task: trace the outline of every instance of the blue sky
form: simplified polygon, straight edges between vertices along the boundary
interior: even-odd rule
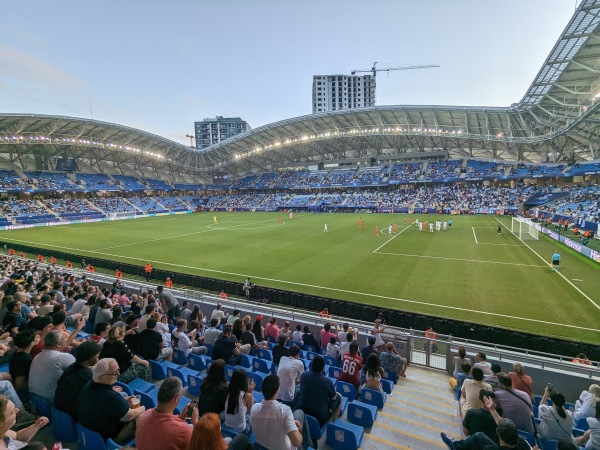
[[[243,117],[252,127],[311,113],[312,76],[316,74],[349,74],[352,69],[369,68],[375,60],[384,65],[438,64],[441,68],[401,71],[378,75],[377,104],[507,106],[520,100],[574,12],[575,0],[343,0],[262,1],[245,0],[211,1],[200,0],[52,1],[4,2],[0,30],[0,112],[52,114],[90,118],[90,100],[94,118],[135,127],[188,144],[185,134],[193,133],[193,122],[218,115]]]

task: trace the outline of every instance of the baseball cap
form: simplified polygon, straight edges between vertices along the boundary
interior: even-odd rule
[[[76,363],[82,363],[89,360],[97,354],[99,354],[102,349],[102,345],[92,341],[86,341],[81,344],[77,347],[76,354]]]

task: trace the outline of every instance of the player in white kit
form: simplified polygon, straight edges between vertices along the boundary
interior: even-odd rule
[[[328,233],[328,225],[326,222],[324,225],[324,232]]]
[[[391,223],[388,227],[388,233],[391,237],[392,233],[392,227]]]
[[[440,231],[441,229],[441,221],[437,220],[439,221],[436,221],[436,231]]]
[[[447,221],[444,221],[443,224],[443,230],[447,230]]]
[[[434,227],[433,223],[430,223],[429,225],[429,229],[432,234],[434,231],[433,227]]]
[[[423,224],[422,222],[418,222],[418,226],[420,232],[421,231],[423,230]]]

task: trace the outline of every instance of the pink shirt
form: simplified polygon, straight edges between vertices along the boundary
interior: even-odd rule
[[[276,340],[278,339],[280,332],[280,328],[276,325],[270,324],[272,323],[267,323],[265,326],[265,337],[269,336]]]
[[[327,349],[327,344],[329,344],[331,337],[333,337],[337,339],[337,334],[330,331],[329,332],[324,330],[323,328],[320,332],[321,346],[321,348]]]
[[[158,413],[154,408],[143,412],[137,423],[136,432],[136,448],[139,450],[152,450],[160,448],[162,450],[179,450],[187,448],[190,441],[193,429],[190,425],[174,414]]]

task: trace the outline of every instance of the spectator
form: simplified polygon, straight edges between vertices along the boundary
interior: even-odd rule
[[[512,381],[512,386],[516,389],[527,393],[530,397],[533,403],[535,399],[532,390],[532,380],[530,376],[525,374],[525,370],[523,365],[516,361],[513,365],[513,371],[508,374]]]
[[[362,357],[358,355],[358,345],[355,341],[350,344],[349,352],[343,354],[342,356],[341,363],[342,371],[339,376],[339,381],[350,383],[358,390],[360,386],[360,375],[363,361]]]
[[[287,342],[292,340],[292,331],[290,328],[290,322],[285,320],[284,325],[280,330],[280,332],[279,336],[283,335],[286,339],[286,344],[288,343]]]
[[[21,302],[17,301],[10,301],[7,305],[7,312],[2,321],[2,325],[4,329],[10,331],[10,335],[14,337],[18,332],[20,326],[26,323],[26,321],[21,314]]]
[[[191,313],[192,315],[192,310],[189,309],[189,302],[190,301],[186,300],[182,302],[182,307],[181,311],[179,315],[179,319],[183,319],[187,321],[189,324]],[[195,305],[194,310],[197,306],[199,310],[199,305]]]
[[[279,377],[280,387],[278,399],[283,403],[291,407],[296,397],[296,387],[300,380],[300,377],[305,369],[304,364],[300,359],[300,349],[294,343],[289,350],[289,356],[282,356],[280,360],[277,372],[277,376]]]
[[[330,323],[331,322],[326,322],[323,327],[320,333],[320,340],[322,349],[327,349],[327,347],[330,342],[331,338],[337,339],[337,328]]]
[[[252,331],[256,337],[256,341],[260,343],[261,342],[265,341],[264,327],[262,325],[263,316],[259,314],[259,315],[256,316],[256,319],[252,327]]]
[[[110,329],[107,339],[103,346],[100,356],[100,358],[113,358],[118,362],[120,374],[118,376],[118,380],[124,383],[128,383],[136,378],[140,378],[146,381],[151,381],[151,375],[149,367],[149,362],[140,358],[133,353],[130,349],[123,341],[125,334],[125,328],[122,326],[117,326]]]
[[[142,406],[135,408],[130,407],[127,400],[114,390],[112,386],[117,380],[120,373],[118,361],[113,358],[103,358],[92,368],[93,379],[82,388],[76,408],[77,422],[85,427],[97,432],[105,439],[111,438],[119,444],[126,443],[135,436],[137,419],[146,409]]]
[[[262,389],[264,400],[252,407],[250,416],[254,434],[258,443],[267,449],[288,450],[299,448],[307,449],[310,444],[309,432],[303,412],[299,409],[293,412],[290,407],[277,401],[280,388],[280,381],[278,375],[269,375],[264,379]],[[274,422],[281,426],[273,426]]]
[[[384,351],[379,354],[380,361],[382,367],[386,372],[395,374],[396,378],[401,377],[406,377],[407,359],[398,354],[397,350],[392,342],[388,342]]]
[[[157,289],[158,296],[157,298],[162,309],[166,313],[170,324],[173,324],[180,313],[180,307],[178,302],[174,296],[170,291],[164,290],[163,286],[158,286]]]
[[[149,319],[147,322],[147,326],[145,330],[138,335],[138,343],[137,354],[147,360],[152,360],[163,359],[169,362],[172,358],[173,348],[164,348],[164,343],[162,335],[158,332],[155,329],[157,323],[155,319]]]
[[[207,371],[207,375],[202,381],[200,387],[200,394],[198,408],[200,417],[209,412],[215,413],[221,415],[224,420],[225,403],[227,395],[227,382],[225,374],[225,362],[221,359],[215,359]]]
[[[364,361],[365,360],[366,360],[371,353],[378,353],[376,342],[376,338],[374,336],[370,336],[368,339],[368,345],[362,348],[361,351],[361,355]]]
[[[135,434],[136,440],[136,448],[140,450],[152,450],[156,449],[167,450],[186,450],[192,436],[192,428],[185,420],[190,404],[186,405],[179,416],[173,413],[182,396],[182,384],[178,377],[170,377],[165,379],[158,390],[157,399],[157,406],[144,412],[139,418]],[[198,410],[195,406],[191,416],[191,422],[193,426],[198,422]]]
[[[487,358],[485,354],[485,353],[481,352],[476,353],[475,360],[476,361],[474,365],[473,364],[474,369],[475,367],[479,368],[483,371],[484,375],[492,375],[493,371],[492,373],[491,363],[487,362]]]
[[[113,317],[109,307],[111,307],[107,299],[104,299],[99,301],[99,308],[95,315],[94,322],[94,326],[101,322],[107,322],[111,323]]]
[[[236,318],[234,322],[232,324],[232,333],[236,338],[239,341],[241,341],[242,334],[244,331],[244,325],[242,319],[238,318]]]
[[[313,346],[315,351],[319,349],[320,348],[320,344],[311,332],[311,331],[309,326],[304,326],[304,333],[301,340],[306,347],[306,345]]]
[[[241,321],[240,316],[241,312],[237,309],[234,309],[232,313],[227,319],[226,323],[231,323],[231,324],[235,323],[239,318]]]
[[[91,340],[101,345],[103,345],[105,342],[111,327],[110,323],[106,322],[99,322],[94,328],[94,334],[90,335],[90,340]]]
[[[238,369],[233,372],[228,388],[225,406],[225,416],[224,425],[230,429],[237,433],[244,433],[250,436],[251,430],[249,412],[254,404],[254,400],[252,394],[254,390],[255,384],[253,380],[249,383],[246,376],[246,372],[242,369]]]
[[[282,356],[289,356],[289,349],[285,346],[287,342],[287,337],[280,334],[277,345],[273,346],[272,352],[273,364],[279,364]]]
[[[18,333],[14,338],[14,344],[18,349],[13,353],[9,362],[9,370],[15,389],[21,400],[25,403],[29,403],[29,393],[28,382],[32,360],[30,352],[33,346],[37,344],[40,340],[39,334],[33,329],[29,328]]]
[[[384,372],[380,362],[379,356],[375,353],[371,353],[367,359],[365,364],[364,371],[364,377],[362,381],[361,390],[365,388],[376,390],[383,394],[384,392],[381,384],[381,380]]]
[[[67,367],[57,382],[57,388],[55,392],[54,407],[59,410],[67,413],[75,420],[77,420],[76,411],[76,406],[79,401],[79,395],[82,389],[88,382],[92,380],[92,372],[91,368],[98,362],[100,353],[102,346],[92,341],[83,342],[77,349],[76,354],[76,362]]]
[[[222,305],[217,303],[216,308],[216,309],[212,311],[211,316],[211,323],[213,319],[217,319],[220,324],[226,317],[227,316],[226,312],[227,311],[222,309]]]
[[[311,370],[303,373],[300,378],[300,399],[297,405],[305,414],[313,415],[319,422],[321,428],[330,420],[334,420],[338,417],[341,406],[341,395],[335,391],[332,381],[322,373],[325,366],[325,361],[321,356],[317,356],[313,359]]]
[[[270,317],[269,321],[265,327],[264,333],[266,338],[270,338],[271,342],[277,342],[280,332],[280,328],[277,324],[277,319],[274,317]]]
[[[233,439],[228,438],[224,439],[221,433],[221,423],[219,417],[213,413],[209,413],[204,415],[198,420],[194,426],[191,439],[189,445],[188,450],[249,450],[254,448],[251,443],[247,435],[243,434],[239,434]]]
[[[331,336],[333,337],[330,337],[330,341],[327,345],[326,354],[327,355],[339,360],[340,356],[340,347],[338,343],[337,345],[337,341],[336,337]]]
[[[0,435],[3,445],[8,449],[16,449],[25,447],[30,440],[36,435],[39,430],[49,423],[48,418],[39,416],[33,425],[15,432],[11,429],[15,426],[19,410],[11,400],[4,395],[0,395]]]
[[[546,440],[566,440],[576,446],[577,442],[572,434],[574,423],[572,412],[564,408],[565,398],[561,393],[554,390],[550,391],[547,385],[543,396],[540,402],[538,415],[541,420],[539,427],[539,431],[540,437]],[[552,401],[553,405],[549,406],[547,402],[549,396]]]
[[[600,402],[600,386],[597,384],[591,384],[587,390],[582,391],[579,398],[575,403],[574,421],[576,421],[582,418],[594,417],[596,405]]]
[[[375,346],[377,351],[381,351],[384,347],[385,343],[383,339],[382,334],[386,327],[382,323],[382,319],[376,319],[374,322],[374,326],[369,333],[375,338]],[[366,357],[363,353],[363,358],[368,358],[368,354]]]
[[[251,348],[250,344],[242,345],[236,342],[232,336],[231,327],[226,326],[222,334],[215,342],[212,356],[213,360],[218,359],[222,359],[229,364],[234,365],[238,365],[241,361],[241,354],[248,354]]]
[[[222,333],[217,327],[220,325],[218,319],[211,319],[210,327],[204,333],[204,344],[214,346],[215,342]]]
[[[581,437],[577,438],[578,445],[582,445],[585,444],[585,450],[594,450],[600,448],[600,402],[597,402],[595,408],[595,413],[594,417],[587,417],[586,421],[589,427]]]
[[[299,323],[298,325],[297,323],[295,331],[292,334],[292,340],[296,342],[302,342],[302,337],[303,335],[302,331],[302,327]]]
[[[146,329],[146,325],[148,320],[152,318],[152,314],[155,312],[155,308],[154,304],[153,304],[145,306],[144,314],[141,318],[138,327],[138,333],[140,333]]]
[[[196,340],[196,337],[198,333],[198,329],[193,330],[189,333],[186,333],[187,323],[184,319],[179,319],[177,322],[177,329],[172,332],[174,347],[183,352],[186,356],[190,353],[197,354],[203,354],[207,353],[207,348],[204,346],[200,346]]]
[[[512,380],[506,373],[499,373],[498,377],[500,385],[500,389],[495,392],[497,406],[501,407],[503,417],[511,419],[516,425],[518,429],[533,433],[534,429],[532,422],[532,405],[531,400],[528,394],[522,391],[517,390],[512,387]],[[467,384],[466,382],[463,389]]]
[[[355,340],[355,336],[353,333],[349,332],[344,334],[344,339],[340,341],[340,356],[349,351],[350,344]]]
[[[462,371],[461,367],[463,363],[467,362],[472,365],[472,360],[466,356],[466,349],[462,346],[458,348],[458,353],[453,358],[454,369],[452,377],[456,379],[458,374]]]
[[[62,352],[66,347],[66,339],[60,331],[53,330],[48,333],[44,340],[44,348],[40,354],[32,360],[29,379],[29,392],[47,399],[51,404],[54,400],[57,383],[64,370],[76,361],[74,355]]]
[[[462,372],[457,375],[456,383],[457,381],[457,386],[462,388],[464,381],[468,379],[472,379],[471,372],[472,368],[471,364],[467,363],[465,363],[461,366]]]
[[[483,389],[490,392],[492,390],[491,386],[483,381],[483,377],[484,377],[482,369],[474,366],[471,372],[472,379],[466,380],[463,384],[461,392],[461,415],[463,418],[468,410],[475,408],[479,408],[483,407],[482,400],[479,399],[479,391]]]

